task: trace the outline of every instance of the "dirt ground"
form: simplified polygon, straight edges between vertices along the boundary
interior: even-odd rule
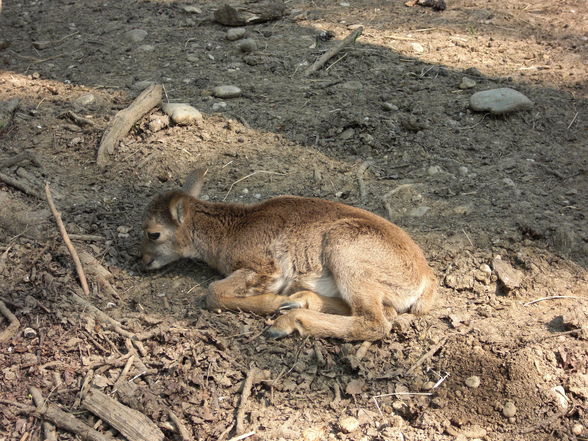
[[[47,439],[39,419],[7,401],[32,405],[29,387],[38,386],[46,400],[89,424],[110,439],[124,436],[84,408],[80,393],[94,387],[152,419],[170,440],[227,440],[238,435],[234,422],[241,417],[248,440],[588,440],[588,221],[588,123],[588,7],[585,1],[447,0],[447,10],[405,6],[403,1],[287,1],[287,14],[278,20],[247,26],[247,36],[257,41],[257,51],[242,53],[211,16],[221,2],[24,0],[5,3],[0,16],[0,100],[21,99],[11,124],[0,133],[0,162],[28,149],[40,162],[23,161],[0,172],[0,299],[21,324],[0,349],[0,441]],[[263,336],[269,316],[204,310],[202,301],[208,283],[220,276],[199,263],[183,262],[157,272],[145,273],[138,263],[142,210],[155,193],[180,186],[189,170],[209,167],[205,198],[250,203],[279,194],[317,196],[367,208],[404,227],[422,247],[439,278],[441,299],[431,315],[401,322],[386,340],[369,345],[295,336],[276,341]],[[96,165],[97,145],[115,114],[133,101],[146,81],[164,84],[167,102],[188,102],[204,114],[198,125],[158,127],[163,112],[157,108],[133,127],[103,169]],[[111,289],[90,273],[90,303],[122,324],[118,331],[74,299],[80,289],[73,264],[47,206],[42,185],[47,179],[75,248],[92,256],[111,272]],[[535,102],[532,110],[498,116],[470,111],[469,98],[476,91],[511,86]],[[361,38],[308,78],[301,72],[360,23],[365,29]],[[254,384],[238,415],[244,381],[254,367],[268,372],[265,380]],[[241,88],[242,96],[223,100],[211,96],[212,87],[229,84]],[[368,196],[361,200],[357,174],[369,162],[363,178]],[[30,186],[30,195],[6,183],[6,176]],[[168,411],[178,416],[188,433],[179,435]],[[143,29],[143,41],[131,41],[128,31]],[[9,330],[8,314],[0,314],[0,332]],[[67,430],[58,429],[58,439],[79,438]],[[476,82],[472,89],[459,88],[464,76]],[[90,125],[67,117],[68,110],[88,120]]]

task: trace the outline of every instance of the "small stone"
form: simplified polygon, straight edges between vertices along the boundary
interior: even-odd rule
[[[561,409],[564,410],[568,408],[569,406],[569,400],[566,394],[565,389],[561,386],[556,386],[551,389],[552,393],[555,399],[555,400]]]
[[[423,53],[425,49],[424,48],[421,44],[417,42],[413,42],[411,45],[414,52],[417,53]]]
[[[355,417],[349,416],[344,416],[339,419],[339,425],[343,432],[347,433],[351,433],[355,431],[359,428],[359,422]]]
[[[469,171],[469,169],[468,168],[464,166],[460,166],[458,170],[458,172],[460,176],[465,177],[468,175]]]
[[[214,88],[212,92],[213,95],[219,98],[233,98],[241,96],[241,90],[239,87],[231,85],[223,85]]]
[[[478,388],[480,385],[480,378],[477,376],[469,376],[465,381],[465,383],[468,387],[473,388]]]
[[[156,83],[152,81],[139,81],[135,83],[131,86],[131,88],[132,90],[141,91],[154,84]]]
[[[91,94],[92,93],[89,93],[82,95],[75,99],[74,101],[74,105],[81,107],[85,107],[95,103],[96,99],[95,95]]]
[[[238,47],[240,51],[244,53],[248,53],[253,52],[257,50],[257,41],[251,38],[247,38],[242,40],[238,43]]]
[[[441,168],[438,166],[430,166],[429,168],[428,166],[427,173],[431,176],[433,176],[438,174],[441,172]]]
[[[435,384],[436,383],[432,381],[428,381],[423,384],[421,389],[424,391],[427,391],[432,390]]]
[[[33,329],[29,327],[26,327],[23,331],[23,337],[31,339],[37,336],[37,332]]]
[[[471,76],[480,77],[482,76],[481,72],[476,68],[474,67],[470,67],[464,71],[464,73]]]
[[[583,433],[584,429],[584,428],[582,424],[577,423],[572,426],[572,433],[575,435],[579,436]]]
[[[425,215],[430,209],[430,207],[426,206],[420,206],[411,210],[408,214],[408,216],[413,217],[421,217]]]
[[[224,102],[218,102],[212,104],[212,110],[216,112],[223,110],[227,107],[227,104]]]
[[[498,255],[493,261],[492,265],[498,277],[505,286],[509,290],[519,287],[521,283],[524,276],[523,272],[519,270],[514,269],[509,263],[504,261]]]
[[[503,407],[502,412],[505,417],[510,418],[514,417],[516,415],[517,409],[515,405],[512,401],[507,401]]]
[[[236,27],[238,28],[232,28],[228,30],[226,34],[226,38],[231,41],[235,41],[240,39],[244,37],[246,33],[246,29],[241,27]]]
[[[195,6],[191,5],[184,5],[180,7],[184,11],[191,14],[202,14],[202,10],[199,8]]]
[[[501,88],[478,92],[472,95],[470,99],[470,107],[475,111],[489,112],[493,114],[501,114],[524,110],[528,110],[532,108],[533,102],[520,92],[509,88]]]
[[[340,139],[345,140],[351,139],[354,135],[355,134],[355,130],[353,128],[349,128],[345,130],[339,135],[339,137]]]
[[[138,51],[147,52],[151,52],[155,50],[155,46],[145,44],[147,45],[142,45],[137,48]]]
[[[308,428],[303,431],[302,436],[302,440],[305,441],[319,441],[322,439],[323,433],[318,429],[312,428]]]
[[[135,29],[128,31],[125,35],[126,39],[130,41],[131,42],[136,43],[140,42],[144,40],[148,34],[146,30],[140,29]]]
[[[384,102],[382,105],[382,108],[387,111],[398,111],[399,109],[399,107],[393,104],[388,102]]]
[[[458,87],[461,89],[470,89],[476,86],[476,82],[473,80],[467,77],[463,77]]]
[[[487,434],[487,430],[483,428],[478,425],[471,425],[473,426],[464,427],[463,426],[461,431],[463,435],[470,439],[479,439],[484,438]]]
[[[479,268],[480,270],[481,271],[489,275],[491,275],[492,271],[489,265],[485,264],[481,264]]]
[[[150,120],[148,124],[149,130],[152,132],[156,132],[161,130],[169,126],[170,119],[168,115],[154,114],[150,115]]]
[[[122,225],[118,227],[117,228],[117,232],[120,233],[126,234],[130,232],[131,228],[131,227],[123,225]]]
[[[347,90],[360,90],[363,88],[363,84],[359,81],[353,80],[342,83],[340,87]]]
[[[349,7],[350,5],[350,3],[348,2],[340,2],[339,5],[343,7]]]
[[[166,103],[162,105],[162,109],[176,124],[185,125],[189,125],[200,122],[203,120],[202,114],[197,109],[190,105],[185,103]]]

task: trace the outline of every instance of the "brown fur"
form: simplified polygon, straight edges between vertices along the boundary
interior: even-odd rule
[[[290,196],[282,196],[252,205],[207,202],[197,199],[205,173],[197,172],[191,175],[183,191],[174,191],[157,196],[148,208],[144,225],[143,262],[148,269],[155,269],[181,258],[191,258],[203,261],[227,277],[210,284],[207,305],[211,308],[235,309],[267,314],[279,310],[293,309],[277,319],[269,331],[271,336],[280,337],[297,331],[301,334],[357,340],[376,340],[386,335],[391,329],[390,321],[399,313],[425,314],[431,309],[436,293],[436,280],[421,250],[403,230],[373,213],[333,201]]]

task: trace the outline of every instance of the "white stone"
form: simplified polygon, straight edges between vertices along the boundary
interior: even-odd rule
[[[459,85],[459,88],[462,89],[468,89],[472,88],[476,86],[476,82],[473,80],[467,77],[463,77]]]
[[[244,37],[246,33],[246,29],[245,28],[241,28],[237,27],[239,28],[232,28],[228,30],[226,34],[226,38],[231,41],[239,40],[240,39]]]
[[[197,123],[203,120],[202,114],[195,108],[188,104],[184,103],[166,103],[162,105],[162,110],[177,124],[184,125],[188,125],[192,124]]]
[[[411,44],[412,48],[415,53],[423,53],[425,49],[424,48],[420,43],[415,42]]]
[[[125,34],[125,35],[128,40],[132,42],[137,43],[143,41],[146,37],[148,33],[145,30],[141,29],[134,29],[129,31]]]
[[[257,50],[257,43],[254,39],[250,38],[247,38],[242,40],[238,43],[238,47],[241,52],[246,53],[253,52]]]
[[[215,97],[222,98],[230,98],[239,97],[241,94],[241,90],[239,87],[231,85],[225,85],[219,86],[213,89],[212,93]]]
[[[528,110],[533,107],[533,102],[523,94],[515,90],[508,88],[501,88],[478,92],[472,95],[470,99],[470,107],[475,111],[489,112],[493,114],[501,114],[524,110]]]

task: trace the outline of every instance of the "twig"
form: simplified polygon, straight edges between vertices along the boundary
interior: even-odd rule
[[[524,307],[543,301],[557,299],[571,299],[588,300],[588,298],[586,298],[575,296],[568,296],[559,295],[555,296],[551,296],[539,298],[529,302],[523,304]]]
[[[69,236],[71,240],[86,241],[104,241],[107,239],[103,237],[104,236],[85,234],[70,234]]]
[[[376,395],[372,397],[375,398],[379,398],[393,396],[429,396],[433,395],[432,393],[428,392],[397,392],[395,393],[391,393]]]
[[[52,404],[47,405],[45,409],[40,409],[9,400],[0,400],[0,403],[11,405],[16,407],[21,411],[29,414],[38,418],[43,418],[50,421],[57,426],[80,436],[80,438],[86,441],[108,441],[107,437],[93,429],[82,421]]]
[[[54,425],[48,421],[44,421],[42,425],[45,436],[44,441],[57,441],[57,436]],[[46,405],[46,403],[39,388],[34,387],[30,387],[29,390],[35,404],[37,408],[44,408]]]
[[[351,33],[344,39],[339,42],[331,48],[324,54],[312,65],[304,72],[304,76],[308,76],[314,72],[318,70],[330,59],[337,54],[346,46],[355,42],[356,39],[361,35],[363,31],[363,27],[360,26]]]
[[[363,179],[363,175],[367,169],[371,166],[371,162],[367,161],[363,161],[357,170],[356,175],[358,181],[360,197],[361,202],[364,203],[366,202],[367,194],[365,183]]]
[[[70,111],[65,112],[62,116],[70,119],[79,126],[94,126],[95,124],[94,122],[86,118],[80,116],[70,110]]]
[[[478,122],[471,126],[458,128],[458,130],[468,130],[474,128],[483,122],[487,114],[484,114],[479,122]]]
[[[170,409],[168,412],[169,416],[176,428],[178,433],[183,441],[190,441],[191,437],[189,432],[186,427],[178,416]]]
[[[340,57],[334,62],[325,69],[325,72],[328,72],[329,70],[330,69],[346,57],[347,57],[348,53],[346,53]]]
[[[30,195],[42,200],[44,198],[41,192],[18,180],[7,175],[3,173],[0,173],[0,181],[1,181],[19,190],[20,190],[26,194]]]
[[[366,354],[370,347],[371,347],[372,343],[368,341],[366,341],[362,343],[360,347],[357,351],[355,355],[355,357],[358,362],[361,361]]]
[[[99,166],[105,166],[109,155],[114,153],[114,149],[120,140],[125,137],[134,124],[148,112],[161,103],[163,94],[163,87],[159,84],[154,84],[145,89],[133,102],[130,106],[120,111],[115,115],[111,125],[104,133],[99,146],[97,154],[97,162]]]
[[[229,188],[224,198],[223,197],[223,201],[227,201],[226,200],[233,187],[238,183],[242,181],[259,173],[274,174],[283,176],[286,174],[277,172],[261,170],[257,170],[252,173],[245,176],[232,183]]]
[[[38,166],[42,166],[41,165],[38,160],[33,153],[29,151],[25,151],[5,160],[0,163],[0,169],[6,168],[11,166],[17,163],[25,160],[29,160]]]
[[[123,369],[114,384],[114,388],[116,389],[116,385],[124,380],[128,374],[132,366],[135,359],[135,354],[131,354],[127,360]]]
[[[446,342],[448,338],[446,337],[436,344],[428,351],[418,359],[416,363],[410,368],[406,371],[406,374],[409,374],[413,372],[428,359],[434,355]]]
[[[254,435],[257,433],[255,431],[251,431],[242,435],[237,436],[230,439],[229,441],[239,441]]]
[[[579,112],[576,112],[573,118],[567,127],[568,131],[570,129],[573,124],[576,120],[579,114]]]
[[[267,371],[263,371],[253,366],[249,371],[243,385],[241,397],[237,413],[235,425],[235,431],[237,435],[241,434],[244,430],[244,420],[246,403],[250,396],[252,385],[269,378],[269,374]]]
[[[472,241],[467,233],[463,227],[462,230],[462,231],[466,237],[472,247],[474,247],[474,245]]]
[[[9,323],[8,327],[0,333],[0,343],[7,341],[16,333],[20,326],[20,322],[8,308],[3,301],[0,300],[0,313],[8,319]]]
[[[60,215],[55,206],[51,193],[48,182],[45,183],[45,191],[50,209],[55,219],[62,237],[66,246],[67,247],[74,262],[84,294],[88,296],[90,292],[85,274],[77,252],[70,240]]]

